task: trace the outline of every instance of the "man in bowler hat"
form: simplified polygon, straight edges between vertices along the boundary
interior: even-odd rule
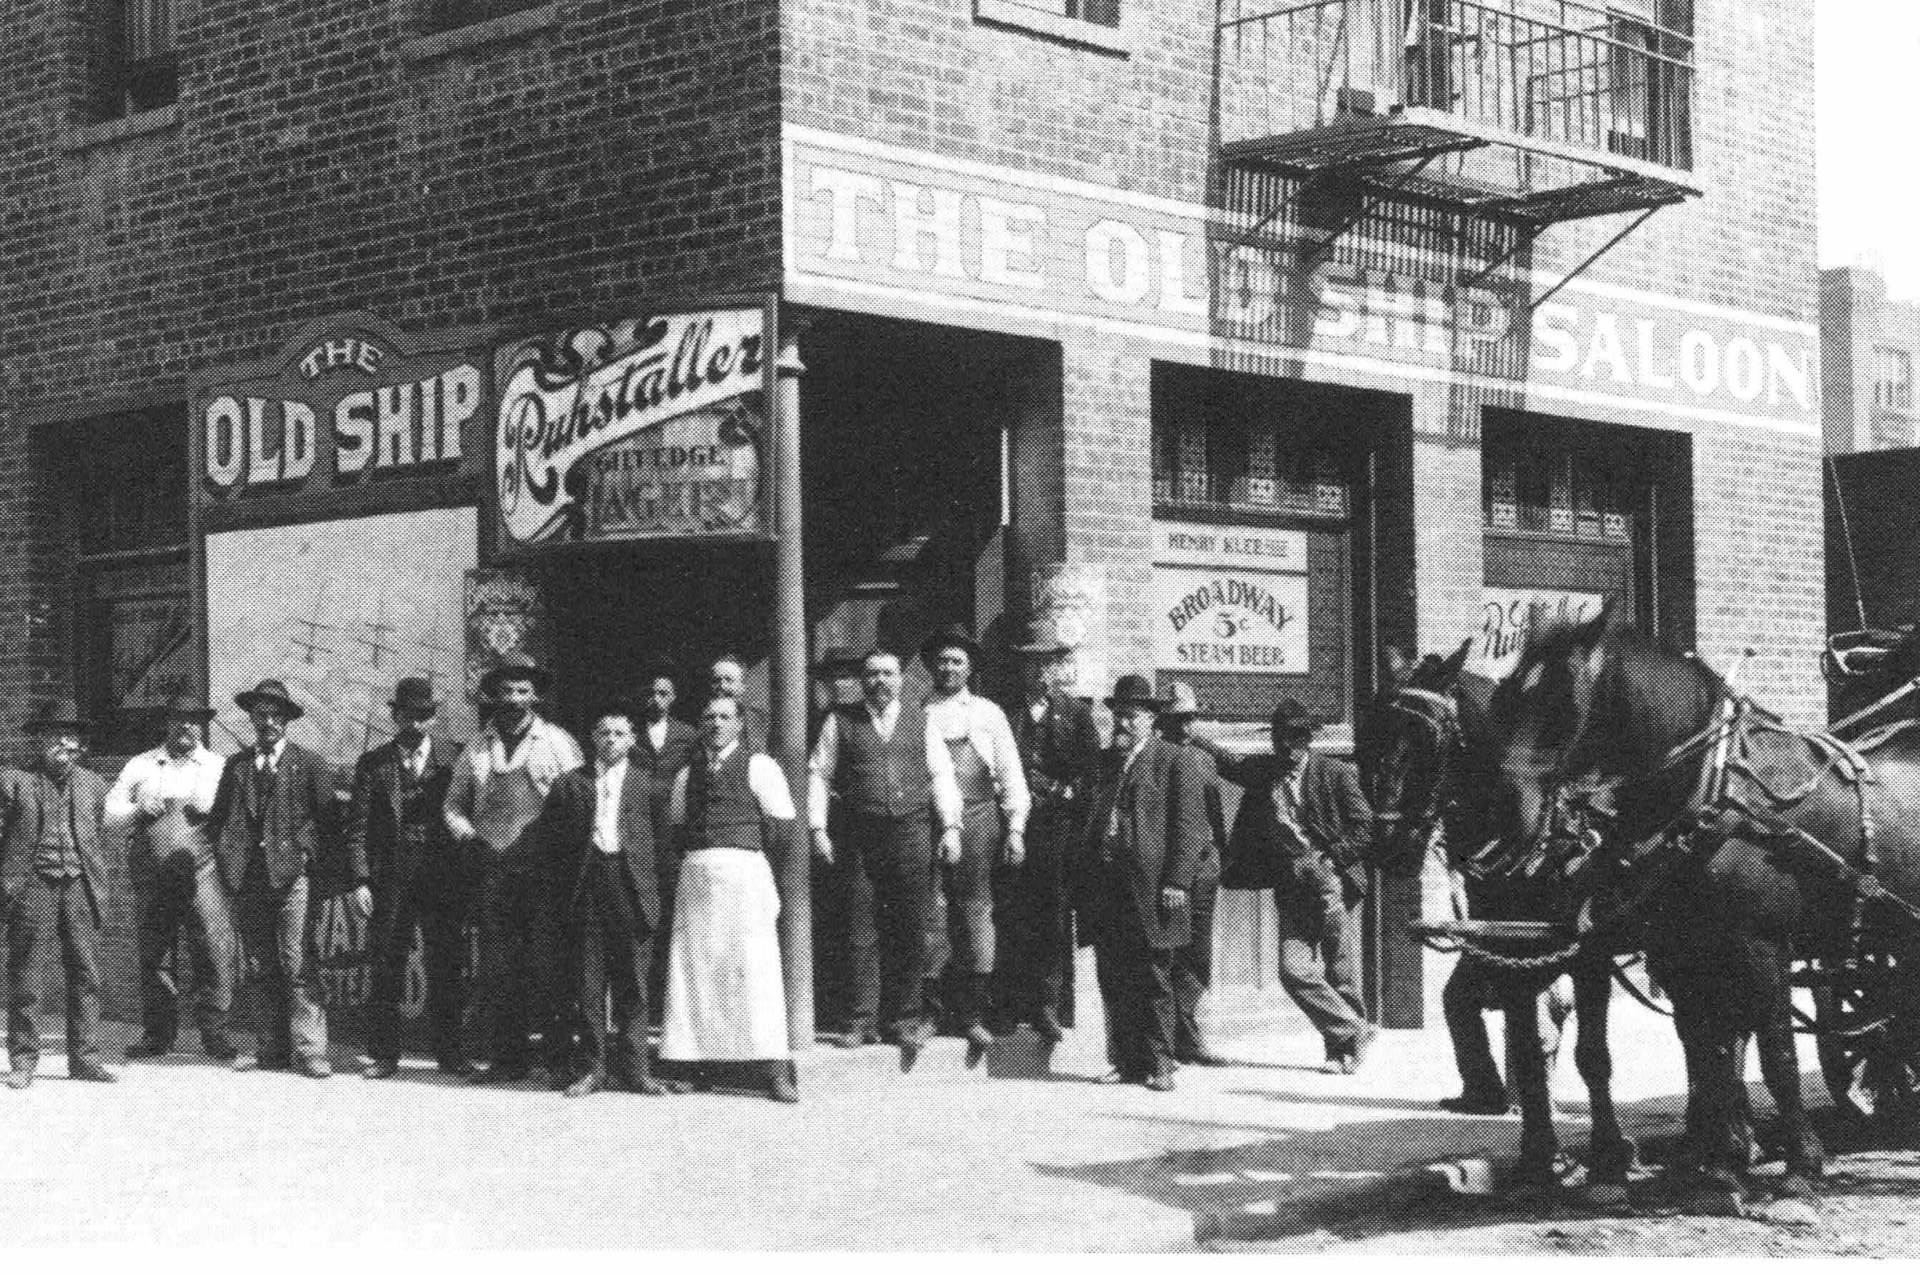
[[[396,731],[392,739],[363,755],[356,764],[344,839],[355,909],[370,920],[371,991],[367,1005],[367,1080],[394,1076],[400,1056],[400,1008],[408,959],[417,925],[423,941],[428,1015],[436,1061],[443,1072],[462,1076],[469,1071],[460,1034],[464,1001],[461,974],[470,875],[463,848],[455,843],[442,814],[457,752],[433,733],[441,705],[429,678],[411,675],[398,680],[389,707]]]
[[[208,824],[224,885],[236,897],[238,918],[249,968],[256,973],[256,1054],[250,1065],[265,1070],[292,1070],[316,1080],[330,1077],[326,1022],[308,925],[313,877],[332,831],[332,791],[328,767],[320,757],[287,739],[287,727],[305,713],[280,679],[267,678],[234,700],[250,717],[256,741],[227,759]]]
[[[106,797],[105,814],[110,831],[130,838],[128,865],[140,900],[139,943],[144,1035],[126,1052],[129,1059],[162,1056],[173,1049],[178,1024],[177,981],[166,969],[184,927],[188,933],[198,997],[196,1012],[201,1050],[210,1058],[229,1062],[238,1054],[228,1031],[238,957],[231,902],[221,881],[207,824],[224,770],[224,759],[206,746],[203,733],[215,711],[198,696],[181,694],[167,701],[163,743],[129,760]]]
[[[1207,739],[1194,740],[1213,755],[1222,777],[1245,790],[1229,839],[1230,858],[1247,855],[1270,867],[1278,919],[1282,985],[1323,1035],[1326,1071],[1351,1074],[1360,1068],[1376,1032],[1367,1021],[1358,977],[1359,907],[1368,879],[1364,857],[1373,817],[1353,765],[1311,750],[1319,719],[1296,699],[1284,698],[1276,704],[1270,723],[1271,755],[1238,758]]]
[[[100,1018],[98,946],[107,892],[106,866],[101,843],[107,785],[99,775],[79,764],[84,723],[72,699],[49,702],[26,724],[38,754],[34,770],[0,771],[0,891],[6,903],[9,1088],[26,1089],[36,1073],[41,1042],[35,1015],[42,995],[43,948],[50,942],[58,942],[67,990],[66,1030],[69,1075],[76,1080],[110,1082],[117,1078],[102,1065],[98,1039]]]
[[[1228,1060],[1209,1049],[1199,1025],[1199,1006],[1211,983],[1215,907],[1218,897],[1221,857],[1228,836],[1217,767],[1211,755],[1193,743],[1189,727],[1201,711],[1194,689],[1187,681],[1169,683],[1169,700],[1158,718],[1157,728],[1164,739],[1192,750],[1205,773],[1209,839],[1206,855],[1196,876],[1191,903],[1191,940],[1174,954],[1173,975],[1175,998],[1175,1061],[1200,1066],[1223,1066]]]
[[[1209,840],[1203,773],[1192,751],[1158,738],[1152,728],[1163,705],[1146,677],[1131,673],[1120,678],[1106,704],[1115,717],[1111,744],[1103,757],[1089,816],[1078,907],[1095,946],[1097,973],[1115,1067],[1113,1081],[1141,1083],[1155,1092],[1173,1089],[1175,1006],[1172,973],[1175,954],[1191,937],[1191,894]]]

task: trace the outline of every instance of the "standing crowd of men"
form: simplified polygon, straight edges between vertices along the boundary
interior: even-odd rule
[[[0,887],[6,903],[9,1087],[26,1089],[37,1071],[43,949],[57,945],[65,972],[69,1074],[80,1080],[113,1081],[100,1058],[98,941],[106,904],[108,847],[124,844],[138,897],[143,1030],[129,1060],[173,1051],[180,1015],[173,956],[186,931],[201,1051],[241,1068],[332,1074],[310,919],[323,893],[338,888],[367,925],[370,968],[364,1077],[384,1081],[400,1069],[402,1001],[415,931],[421,935],[429,1039],[439,1070],[478,1083],[516,1083],[539,1071],[572,1098],[616,1088],[649,1095],[746,1082],[780,1102],[797,1102],[777,930],[780,901],[770,860],[801,811],[766,746],[766,717],[743,703],[745,665],[731,654],[715,661],[698,730],[672,716],[679,689],[670,669],[651,670],[634,697],[594,708],[588,752],[543,713],[552,675],[525,659],[488,670],[478,686],[489,719],[464,747],[436,735],[442,705],[427,678],[401,678],[390,702],[394,736],[359,759],[341,815],[325,761],[286,738],[303,707],[273,678],[237,695],[255,740],[224,760],[203,739],[214,709],[191,696],[169,702],[161,744],[129,761],[112,787],[80,764],[85,724],[71,700],[47,704],[28,725],[38,749],[32,770],[0,770]],[[1024,692],[1010,713],[971,690],[981,648],[958,628],[932,635],[919,651],[933,685],[923,703],[908,695],[898,653],[836,654],[823,675],[859,674],[858,700],[828,706],[810,754],[804,812],[814,854],[843,911],[847,992],[841,1045],[893,1044],[910,1070],[943,1019],[967,1040],[966,1065],[1024,1024],[1051,1046],[1069,1029],[1074,939],[1094,946],[1113,1080],[1170,1090],[1177,1064],[1224,1065],[1200,1033],[1198,1007],[1211,979],[1214,901],[1223,877],[1256,875],[1280,905],[1283,982],[1325,1036],[1329,1070],[1357,1069],[1370,1040],[1354,972],[1361,845],[1371,818],[1350,765],[1310,752],[1314,718],[1290,699],[1274,711],[1272,757],[1240,758],[1189,730],[1201,709],[1184,683],[1163,700],[1142,675],[1120,677],[1110,698],[1112,740],[1103,747],[1091,707],[1061,685],[1069,649],[1044,635],[1018,646]],[[254,981],[255,1051],[243,1058],[230,1023],[237,981]],[[1231,831],[1223,815],[1222,778],[1246,789]],[[484,1060],[467,1053],[468,988]],[[469,926],[477,930],[478,967],[465,976]]]

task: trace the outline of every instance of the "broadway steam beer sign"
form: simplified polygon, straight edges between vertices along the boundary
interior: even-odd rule
[[[765,361],[762,310],[745,308],[659,315],[536,335],[504,347],[495,358],[500,391],[495,478],[504,544],[522,546],[577,542],[765,535],[763,479]]]
[[[1297,531],[1157,521],[1153,523],[1156,668],[1171,672],[1307,673],[1309,664],[1307,534]]]
[[[485,357],[480,337],[463,333],[416,340],[371,315],[348,314],[312,324],[268,362],[217,371],[204,379],[195,397],[196,440],[204,506],[215,511],[279,499],[380,491],[395,498],[423,481],[479,474],[484,461]]]

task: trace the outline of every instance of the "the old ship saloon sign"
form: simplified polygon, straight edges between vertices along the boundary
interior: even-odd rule
[[[756,307],[655,315],[543,333],[503,346],[494,360],[499,394],[494,475],[503,543],[508,546],[693,537],[757,537],[767,533],[763,484],[764,392],[768,363],[763,345],[763,312]]]

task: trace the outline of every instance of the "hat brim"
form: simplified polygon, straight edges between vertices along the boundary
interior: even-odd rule
[[[946,635],[922,644],[918,654],[922,663],[931,666],[942,651],[949,649],[959,649],[964,651],[972,662],[979,663],[982,648],[977,641],[953,635]]]
[[[1153,698],[1131,697],[1119,697],[1109,696],[1104,699],[1105,706],[1110,710],[1125,706],[1138,706],[1150,709],[1158,713],[1164,711],[1167,701]]]
[[[1166,702],[1159,710],[1162,716],[1188,718],[1196,717],[1202,714],[1198,705],[1177,705],[1171,702]]]
[[[552,683],[552,674],[537,666],[516,666],[489,670],[479,679],[478,690],[481,695],[491,698],[495,695],[501,682],[511,680],[517,681],[522,680],[532,683],[537,694],[544,696]]]
[[[414,711],[428,711],[437,714],[445,707],[443,701],[436,698],[425,700],[388,700],[388,708],[393,711],[409,710]]]
[[[297,703],[289,698],[273,694],[256,691],[248,691],[237,694],[234,698],[236,703],[242,710],[250,713],[257,706],[265,707],[269,706],[281,708],[289,721],[305,716],[305,710]]]
[[[1013,654],[1031,656],[1059,656],[1071,653],[1074,648],[1063,643],[1028,643],[1016,644],[1009,648]]]
[[[37,718],[29,720],[25,723],[25,729],[30,733],[43,733],[56,730],[85,731],[91,728],[92,723],[84,719],[58,718]]]

